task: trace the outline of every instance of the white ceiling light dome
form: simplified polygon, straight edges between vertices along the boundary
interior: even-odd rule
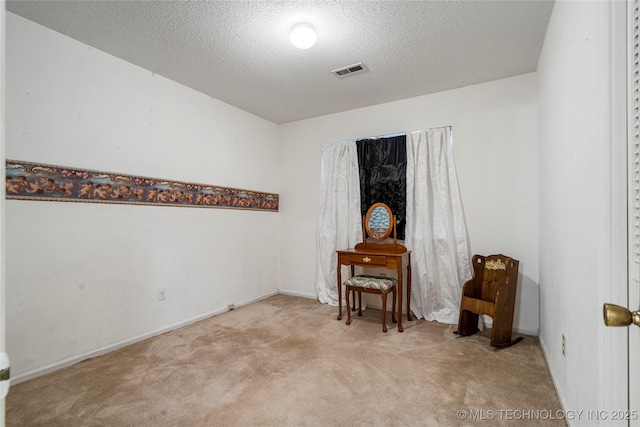
[[[300,49],[307,49],[311,47],[316,43],[317,39],[317,35],[312,25],[307,23],[300,23],[293,26],[290,36],[290,39],[293,45]]]

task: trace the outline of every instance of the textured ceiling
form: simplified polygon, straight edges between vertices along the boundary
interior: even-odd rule
[[[535,71],[553,5],[551,1],[206,1],[21,1],[6,1],[7,10],[170,79],[278,124],[441,91],[518,75]],[[290,28],[301,20],[313,24],[318,32],[318,43],[308,50],[298,50],[288,40]],[[330,71],[363,61],[369,71],[340,78]]]

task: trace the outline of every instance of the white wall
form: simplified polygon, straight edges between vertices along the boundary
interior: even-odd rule
[[[515,324],[516,330],[536,335],[538,331],[538,279],[537,158],[536,75],[528,74],[522,76],[355,110],[282,125],[281,164],[282,181],[279,192],[285,202],[281,204],[282,248],[280,271],[281,290],[295,294],[315,296],[314,277],[316,257],[315,238],[319,201],[320,156],[322,144],[371,136],[452,125],[454,153],[473,253],[487,254],[504,253],[520,260],[520,275]],[[349,84],[346,78],[335,84]]]
[[[541,329],[539,337],[564,409],[627,409],[626,378],[613,378],[626,372],[626,349],[612,351],[615,335],[620,335],[624,345],[626,331],[603,327],[602,304],[620,290],[625,294],[626,256],[625,156],[624,117],[621,128],[617,123],[617,111],[624,110],[624,91],[617,99],[615,86],[624,85],[624,56],[615,54],[624,41],[618,42],[619,31],[625,32],[624,21],[613,24],[614,8],[625,7],[624,2],[555,2],[538,69],[539,95],[539,167]],[[574,424],[598,424],[597,420],[585,418]],[[565,355],[562,354],[562,334],[566,337]],[[625,304],[619,300],[608,301]]]
[[[6,249],[7,347],[12,359],[12,375],[19,380],[87,355],[223,310],[228,306],[277,292],[278,213],[231,210],[19,201],[6,201]],[[278,192],[278,126],[87,46],[7,12],[6,62],[7,106],[6,158],[271,192]],[[167,288],[167,301],[158,302],[158,288]]]

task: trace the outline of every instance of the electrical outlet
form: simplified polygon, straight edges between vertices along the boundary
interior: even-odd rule
[[[158,292],[158,301],[162,301],[166,300],[166,288],[160,288]]]
[[[566,335],[562,334],[562,345],[561,349],[562,351],[562,355],[566,357],[566,341],[565,336]]]

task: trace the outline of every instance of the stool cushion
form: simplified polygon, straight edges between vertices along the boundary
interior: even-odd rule
[[[347,285],[353,287],[371,289],[376,289],[382,291],[388,291],[397,285],[397,279],[388,277],[383,277],[364,275],[358,275],[352,277],[344,282],[344,285]]]

